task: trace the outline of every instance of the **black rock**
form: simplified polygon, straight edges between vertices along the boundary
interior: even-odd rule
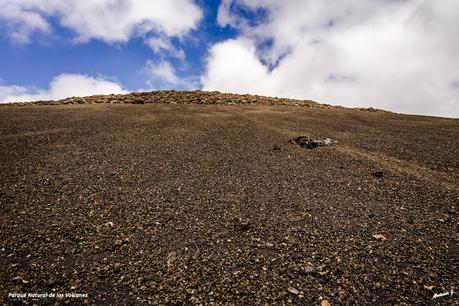
[[[303,148],[312,149],[319,147],[321,145],[321,141],[310,138],[306,136],[300,136],[290,140],[291,143],[297,144]]]
[[[318,138],[313,138],[306,136],[299,136],[288,141],[292,142],[290,143],[296,144],[304,148],[310,149],[314,149],[318,147],[329,146],[334,144],[338,142],[329,138],[320,139]]]
[[[246,221],[240,221],[236,226],[237,229],[242,232],[246,232],[250,230],[252,228],[252,224],[251,226],[250,222]]]
[[[385,175],[384,174],[382,171],[375,171],[377,172],[373,172],[372,174],[374,177],[381,178]]]
[[[133,99],[131,103],[134,104],[145,104],[145,103],[144,99],[140,98],[137,98]]]

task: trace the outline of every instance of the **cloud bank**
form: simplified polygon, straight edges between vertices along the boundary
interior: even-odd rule
[[[10,38],[21,43],[28,43],[35,32],[49,34],[52,30],[51,18],[55,18],[61,26],[74,31],[76,41],[84,42],[94,38],[110,43],[127,41],[134,36],[146,37],[157,34],[162,40],[161,45],[167,44],[168,37],[182,37],[191,30],[196,29],[203,14],[200,8],[191,0],[157,0],[153,1],[137,0],[87,0],[83,1],[65,0],[0,0],[0,21],[6,25]]]
[[[203,17],[203,2],[191,0],[159,0],[155,1],[133,0],[0,0],[0,27],[11,40],[23,44],[30,43],[37,34],[48,36],[70,34],[75,41],[82,43],[95,39],[109,43],[122,43],[138,37],[158,56],[145,60],[145,66],[141,69],[147,89],[190,89],[199,88],[239,93],[251,93],[311,100],[353,107],[375,107],[406,113],[459,117],[459,17],[459,0],[343,0],[338,2],[314,0],[221,0],[216,23],[220,27],[229,27],[237,31],[232,37],[209,45],[190,35],[191,32],[212,28],[207,24],[200,28]],[[51,82],[48,89],[0,85],[0,101],[10,101],[60,98],[64,96],[126,91],[121,84],[102,78],[76,74],[60,74]],[[205,65],[202,72],[185,68],[201,64],[188,62],[183,45],[192,42],[200,46],[201,57]]]
[[[219,8],[218,21],[221,27],[228,26],[238,29],[239,35],[235,38],[216,43],[209,51],[206,69],[201,81],[205,90],[252,93],[303,99],[312,99],[328,103],[353,107],[362,106],[371,106],[399,112],[459,117],[459,39],[459,17],[459,1],[453,0],[432,1],[414,0],[397,1],[393,0],[344,0],[340,2],[307,0],[223,0]]]
[[[13,41],[20,44],[31,43],[35,35],[49,36],[60,31],[53,28],[57,26],[71,30],[75,42],[84,43],[90,40],[98,40],[108,43],[124,43],[135,37],[143,39],[144,44],[162,58],[169,57],[175,58],[184,63],[186,56],[184,52],[173,40],[185,40],[190,31],[196,30],[203,15],[202,9],[192,0],[156,0],[152,1],[138,0],[84,0],[80,1],[68,0],[0,0],[0,26],[6,35]],[[3,86],[3,101],[7,98],[11,101],[22,100],[31,100],[31,97],[42,98],[47,96],[54,98],[72,94],[64,94],[63,90],[77,88],[77,93],[104,93],[108,91],[120,92],[122,88],[117,84],[103,80],[80,75],[68,75],[64,74],[56,77],[50,84],[50,90],[37,90],[15,86]],[[160,64],[154,66],[150,59],[143,70],[148,71],[146,83],[149,85],[154,82],[172,86],[177,85],[189,85],[187,79],[179,79],[175,74],[174,67],[166,60],[162,59]],[[68,86],[66,82],[73,78],[77,82],[76,87]],[[156,71],[151,70],[156,67]]]
[[[51,81],[48,89],[41,89],[26,87],[12,85],[8,86],[0,84],[0,103],[15,102],[25,102],[43,100],[57,100],[74,96],[88,96],[98,94],[120,94],[127,93],[123,86],[115,82],[99,77],[95,78],[90,76],[78,74],[62,74],[57,76]]]

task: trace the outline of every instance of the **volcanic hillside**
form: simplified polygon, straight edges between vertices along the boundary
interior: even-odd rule
[[[315,102],[199,91],[191,92],[162,91],[158,92],[87,97],[0,106],[0,304],[69,304],[120,305],[124,304],[337,305],[453,305],[458,303],[457,285],[458,257],[457,209],[459,202],[459,120],[396,114],[372,109],[358,110],[319,104]],[[20,297],[28,293],[72,293],[66,297]]]

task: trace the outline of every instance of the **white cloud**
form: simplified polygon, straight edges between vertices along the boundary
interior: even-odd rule
[[[218,20],[221,26],[229,25],[238,29],[241,34],[235,39],[220,42],[211,48],[207,60],[207,69],[201,80],[205,90],[255,93],[304,99],[313,99],[324,102],[349,106],[372,106],[400,112],[449,116],[459,116],[459,87],[453,85],[459,82],[459,39],[459,1],[451,0],[436,1],[418,0],[348,0],[339,2],[307,0],[224,0],[220,6]],[[241,8],[263,17],[259,20],[247,20],[240,12]]]
[[[60,25],[75,31],[77,41],[86,41],[92,39],[98,39],[108,42],[126,42],[133,36],[142,36],[152,33],[160,34],[169,37],[181,37],[191,30],[195,29],[203,14],[200,8],[191,0],[156,0],[152,1],[140,0],[81,0],[77,1],[71,0],[0,0],[0,20],[8,26],[8,32],[11,38],[19,42],[28,42],[33,32],[50,32],[52,28],[47,18],[52,17],[57,19]]]
[[[164,81],[171,84],[176,84],[179,82],[179,78],[175,75],[175,70],[171,64],[167,61],[162,61],[158,63],[155,63],[150,60],[148,60],[144,68],[144,73],[147,74],[150,80],[159,80]]]
[[[0,0],[0,20],[7,24],[7,30],[11,39],[19,43],[28,43],[31,35],[35,31],[44,33],[48,33],[52,30],[46,19],[39,14],[35,12],[27,10],[22,10],[16,2],[10,1]]]
[[[166,37],[150,37],[146,39],[145,38],[145,43],[156,53],[161,54],[161,52],[167,52],[169,56],[175,57],[183,62],[185,59],[185,54],[183,50],[174,46],[170,39]]]
[[[98,94],[115,94],[128,93],[120,84],[100,77],[95,78],[90,76],[78,74],[62,74],[57,76],[51,81],[48,89],[41,89],[18,86],[13,85],[9,86],[5,85],[0,85],[0,102],[25,102],[41,100],[57,100],[74,96],[88,96]]]
[[[206,75],[201,79],[205,89],[211,90],[216,89],[238,93],[254,93],[258,92],[268,95],[274,95],[277,91],[276,84],[272,83],[272,78],[270,78],[268,69],[262,65],[257,56],[255,48],[248,40],[241,39],[237,40],[230,40],[214,45],[210,51]]]
[[[184,89],[195,89],[200,86],[198,81],[193,77],[185,77],[183,78],[178,76],[173,66],[169,61],[165,60],[155,62],[148,60],[145,65],[141,72],[148,78],[146,82],[150,90],[155,89],[173,88]]]

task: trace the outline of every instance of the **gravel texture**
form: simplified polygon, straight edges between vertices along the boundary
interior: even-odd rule
[[[154,93],[74,99],[85,99],[82,105],[62,105],[65,101],[23,105],[0,105],[0,304],[79,304],[112,305],[131,304],[330,305],[457,305],[459,296],[458,277],[459,120],[402,115],[379,111],[359,111],[320,105],[313,102],[258,97],[260,105],[250,96],[223,95],[200,92],[162,92]],[[337,140],[331,145],[308,150],[288,141],[299,136]],[[76,295],[60,298],[10,297],[12,293],[72,293]],[[436,295],[452,291],[457,293],[432,299]],[[206,97],[204,104],[235,104],[231,105],[197,105]],[[161,103],[159,96],[175,97]],[[107,104],[114,98],[122,104]]]

